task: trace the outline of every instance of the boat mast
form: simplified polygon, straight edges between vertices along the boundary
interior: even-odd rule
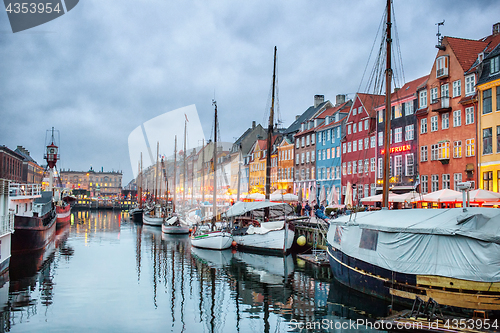
[[[142,188],[143,182],[142,165],[142,151],[140,155],[141,156],[140,163],[140,174],[139,172],[140,181],[139,194],[140,192],[139,201],[139,208],[142,209]]]
[[[392,41],[391,36],[391,0],[387,0],[387,25],[386,48],[386,81],[385,86],[386,90],[385,111],[385,133],[384,144],[384,163],[383,186],[382,207],[388,207],[389,188],[390,168],[390,146],[391,104],[391,80],[393,72],[391,66],[391,45]]]
[[[240,201],[240,191],[241,173],[241,163],[242,165],[241,156],[241,146],[240,144],[238,155],[238,165],[237,190],[237,201]]]
[[[217,176],[216,177],[217,163],[217,121],[218,123],[217,116],[217,105],[215,100],[213,100],[212,103],[215,107],[215,118],[214,129],[214,140],[213,161],[213,172],[214,170],[213,176],[214,174],[213,181],[213,211],[212,228],[214,227],[216,219],[217,213],[217,195],[216,190],[217,184],[216,180]]]
[[[177,150],[177,136],[175,136],[174,155],[174,170],[173,189],[173,193],[174,191],[173,200],[173,212],[175,212],[176,202],[176,182],[177,164],[177,154],[176,156]]]
[[[270,198],[271,178],[271,164],[272,142],[273,131],[274,115],[274,111],[275,89],[276,63],[277,48],[275,45],[274,52],[273,79],[272,88],[272,96],[270,112],[268,127],[267,148],[266,165],[266,177],[265,198],[268,202]],[[269,217],[269,210],[267,207],[265,210],[265,219],[267,220]]]
[[[186,177],[187,177],[186,164],[186,138],[187,122],[187,118],[185,121],[184,140],[183,162],[183,181],[182,185],[183,191],[183,210],[185,210],[186,198],[185,199],[186,193],[186,188],[188,183]]]
[[[204,140],[203,138],[202,144],[203,148],[202,153],[202,163],[201,167],[202,171],[202,186],[201,191],[202,199],[202,203],[205,202],[205,171],[204,173],[205,167],[205,145]]]
[[[274,62],[273,73],[272,94],[272,98],[270,112],[268,127],[267,147],[266,166],[266,178],[265,197],[268,202],[270,198],[271,176],[271,164],[272,142],[273,131],[274,115],[274,110],[275,88],[275,84],[276,62],[276,58],[277,48],[275,45],[274,52]]]
[[[155,199],[155,206],[157,203],[158,185],[158,164],[159,146],[159,142],[157,142],[157,149],[155,171],[155,193],[154,191]]]

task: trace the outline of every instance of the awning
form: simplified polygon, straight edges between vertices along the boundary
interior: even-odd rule
[[[291,214],[293,212],[293,208],[289,205],[285,203],[278,203],[266,201],[259,202],[237,202],[222,215],[228,217],[239,216],[247,213],[251,211],[257,216],[263,216],[264,209],[268,207],[270,208],[270,217],[282,216]]]

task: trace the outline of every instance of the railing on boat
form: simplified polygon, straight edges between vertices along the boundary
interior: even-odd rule
[[[24,196],[41,196],[42,188],[41,184],[27,184],[11,183],[9,186],[9,197]]]
[[[14,215],[13,213],[9,213],[9,214],[4,216],[0,216],[0,237],[6,235],[4,234],[12,233],[14,229]]]

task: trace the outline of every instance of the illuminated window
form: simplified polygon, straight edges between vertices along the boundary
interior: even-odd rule
[[[466,142],[466,157],[470,157],[475,155],[475,139],[473,138],[471,139],[467,139]]]
[[[443,142],[439,143],[438,159],[449,159],[450,157],[450,143],[448,140],[447,142]]]
[[[454,158],[461,158],[462,156],[462,145],[461,141],[455,141],[454,144]]]

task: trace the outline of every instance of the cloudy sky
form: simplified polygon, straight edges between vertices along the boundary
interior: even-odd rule
[[[252,119],[264,125],[269,101],[273,62],[273,46],[278,46],[279,115],[285,127],[311,105],[315,94],[324,94],[326,99],[334,101],[337,94],[347,94],[351,99],[358,90],[383,13],[386,0],[250,0],[196,0],[176,1],[154,0],[82,0],[73,10],[51,22],[13,35],[5,12],[0,14],[0,143],[12,149],[19,145],[26,147],[41,165],[44,150],[46,130],[54,127],[60,131],[61,160],[58,167],[85,171],[92,165],[95,169],[124,170],[124,186],[132,177],[132,167],[130,162],[127,138],[136,127],[163,113],[193,104],[197,109],[205,137],[211,138],[214,94],[218,104],[222,141],[233,141],[251,125]],[[446,20],[441,30],[443,35],[473,39],[478,39],[491,34],[492,25],[499,21],[500,1],[438,0],[396,0],[394,5],[405,80],[410,81],[429,73],[436,54],[436,23]]]

